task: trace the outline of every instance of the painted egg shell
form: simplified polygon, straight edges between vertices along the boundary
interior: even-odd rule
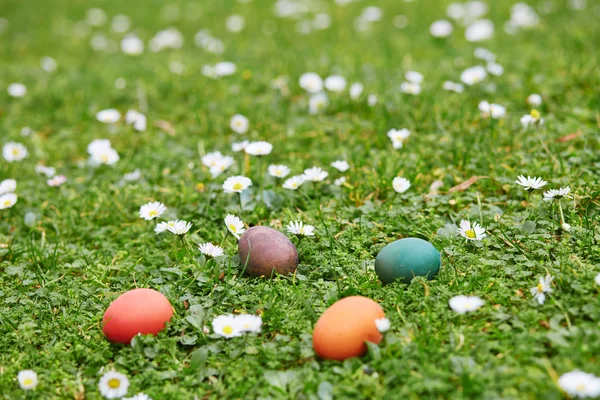
[[[385,317],[384,311],[379,304],[369,298],[358,296],[353,296],[337,301],[326,310],[316,323],[313,334],[313,346],[315,351],[321,358],[341,361],[351,357],[361,356],[365,354],[367,350],[366,341],[377,344],[382,340],[382,335],[376,327],[375,320]]]
[[[243,233],[238,243],[238,248],[240,260],[243,268],[252,276],[265,276],[270,277],[273,273],[282,274],[286,274],[293,273],[297,268],[299,261],[297,250],[290,240],[283,234],[278,231],[268,227],[262,226],[256,226],[249,229]]]
[[[414,276],[423,276],[430,280],[438,274],[441,263],[441,257],[439,251],[430,243],[424,240],[417,238],[404,238],[391,243],[384,247],[379,253],[376,258],[375,265],[375,270],[379,278],[383,284],[388,284],[397,279],[405,283],[410,283]]]
[[[173,315],[173,309],[169,301],[164,295],[157,291],[152,289],[141,288],[128,291],[120,296],[112,302],[105,312],[103,319],[103,332],[108,339],[112,342],[128,344],[135,335],[139,334],[156,334],[162,330]]]

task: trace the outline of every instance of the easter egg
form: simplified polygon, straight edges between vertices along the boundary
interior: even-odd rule
[[[296,248],[286,236],[278,231],[268,227],[260,226],[250,228],[243,233],[238,243],[238,247],[239,255],[242,267],[252,276],[266,276],[270,277],[273,274],[284,274],[293,273],[297,268],[299,261],[298,254]]]
[[[353,296],[337,301],[326,310],[316,323],[313,334],[313,346],[316,354],[322,358],[341,361],[351,357],[363,356],[367,350],[366,341],[377,344],[381,341],[382,335],[377,328],[374,320],[386,317],[384,311],[379,304],[369,298],[358,296]]]
[[[135,335],[140,334],[156,334],[162,330],[173,315],[173,309],[169,301],[164,295],[157,291],[152,289],[141,288],[128,291],[120,296],[112,302],[105,312],[103,319],[103,333],[111,342],[128,344]]]
[[[383,284],[389,284],[397,279],[408,284],[416,276],[423,276],[430,280],[438,273],[441,263],[441,257],[439,251],[430,243],[424,240],[417,238],[404,238],[391,243],[384,247],[379,253],[376,258],[375,265],[375,270],[379,278]]]

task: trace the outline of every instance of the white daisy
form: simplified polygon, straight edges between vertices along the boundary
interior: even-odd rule
[[[345,78],[341,76],[335,75],[327,77],[324,81],[324,85],[326,89],[332,92],[342,92],[345,88],[347,83]]]
[[[527,128],[534,125],[542,125],[544,124],[544,120],[541,116],[540,112],[537,110],[533,109],[530,113],[525,115],[521,117],[520,121],[523,126],[523,127]]]
[[[51,178],[46,181],[46,182],[49,186],[53,187],[57,187],[62,186],[65,182],[66,184],[67,180],[66,176],[62,175],[58,175]]]
[[[528,96],[526,100],[527,104],[533,107],[539,107],[542,103],[542,97],[538,94],[532,94]]]
[[[599,273],[595,276],[594,280],[597,285],[600,285],[600,273]]]
[[[306,178],[302,175],[298,175],[287,179],[282,186],[283,188],[291,190],[297,190],[306,180]]]
[[[468,241],[472,240],[473,241],[480,241],[488,235],[485,232],[485,228],[481,227],[477,222],[472,223],[467,220],[460,220],[460,226],[456,231]]]
[[[225,193],[240,193],[245,190],[253,184],[250,178],[243,176],[231,176],[226,179],[222,186]]]
[[[142,54],[144,50],[144,42],[140,38],[133,34],[129,34],[124,37],[121,41],[120,46],[121,44],[121,49],[124,54],[130,55],[134,55],[134,56]]]
[[[174,228],[177,222],[176,220],[172,220],[165,222],[161,222],[157,224],[154,230],[156,234],[159,234]]]
[[[323,88],[323,81],[321,77],[317,74],[313,72],[307,72],[300,76],[299,81],[299,86],[303,89],[310,93],[316,93],[320,92]]]
[[[234,158],[230,156],[223,156],[223,157],[217,160],[214,165],[209,168],[209,172],[210,172],[213,179],[217,177],[227,170],[228,169],[234,164]]]
[[[176,220],[173,225],[168,227],[167,230],[172,233],[179,236],[185,235],[190,229],[192,227],[192,223],[182,220]]]
[[[18,199],[17,195],[13,193],[5,193],[7,194],[0,195],[0,210],[7,209],[13,207],[16,203]]]
[[[531,292],[535,300],[537,300],[539,304],[543,304],[545,300],[545,293],[549,293],[552,292],[551,283],[553,281],[553,277],[547,274],[545,278],[540,277],[539,282],[536,286],[530,289]]]
[[[534,177],[519,175],[516,183],[521,186],[527,191],[531,191],[542,188],[549,182],[543,180],[543,179],[538,177]]]
[[[224,255],[224,251],[222,247],[215,245],[211,243],[201,243],[203,244],[199,244],[198,248],[200,252],[204,254],[205,256],[213,258],[219,257]]]
[[[8,142],[3,146],[2,151],[4,159],[9,162],[18,161],[22,160],[28,156],[28,150],[23,144],[15,142]]]
[[[203,165],[209,168],[216,166],[225,156],[219,151],[216,151],[205,154],[203,157],[202,155],[201,161]]]
[[[35,388],[38,384],[38,377],[36,372],[32,370],[20,370],[17,376],[17,379],[20,387],[24,390],[31,390]]]
[[[491,74],[495,76],[501,76],[504,72],[504,68],[500,64],[493,62],[491,62],[487,64],[487,71]]]
[[[56,169],[52,167],[48,167],[40,164],[37,164],[35,168],[36,173],[45,175],[45,176],[49,178],[53,177],[56,173]]]
[[[411,82],[403,82],[400,87],[400,90],[404,93],[413,95],[417,95],[421,92],[421,88],[420,84]]]
[[[139,132],[145,131],[147,126],[147,119],[145,115],[137,111],[131,109],[127,111],[125,118],[126,124],[133,125],[134,129]]]
[[[120,158],[116,150],[112,148],[104,148],[92,153],[91,158],[92,164],[97,165],[103,164],[106,165],[112,165],[116,163]]]
[[[478,42],[489,39],[493,36],[494,30],[494,25],[492,21],[487,19],[481,19],[476,21],[469,25],[465,31],[465,37],[467,41],[472,42]]]
[[[248,140],[244,140],[240,142],[236,142],[232,143],[232,151],[237,152],[244,151],[250,142]]]
[[[389,319],[385,318],[378,318],[380,319],[375,319],[375,324],[377,328],[378,331],[382,333],[390,329],[391,325]]]
[[[87,148],[87,152],[91,155],[95,153],[103,150],[112,147],[111,144],[110,140],[106,139],[96,139],[94,140],[88,144]]]
[[[406,71],[404,75],[405,79],[409,82],[417,84],[421,84],[422,83],[424,78],[422,74],[416,71]]]
[[[301,221],[291,221],[285,229],[291,234],[299,236],[314,236],[314,231],[315,227],[311,225],[306,225]]]
[[[230,315],[222,315],[215,318],[212,322],[213,331],[217,334],[226,338],[238,337],[242,335],[242,328],[240,325],[239,321],[234,315],[228,314]]]
[[[149,396],[143,393],[138,393],[138,394],[132,397],[128,398],[124,398],[123,400],[152,400]]]
[[[270,175],[277,178],[283,178],[287,176],[291,172],[290,168],[285,165],[279,164],[275,164],[273,165],[269,165],[268,167],[268,171],[269,175]]]
[[[363,92],[364,88],[363,84],[359,82],[351,84],[349,91],[349,94],[351,99],[356,100],[360,97]]]
[[[570,199],[571,197],[569,194],[571,190],[567,185],[567,187],[556,189],[551,189],[543,193],[543,200],[546,201],[550,201],[564,199],[562,198]]]
[[[233,75],[237,70],[237,65],[231,62],[225,61],[224,62],[220,62],[214,65],[214,72],[217,77],[221,77]]]
[[[111,124],[115,123],[119,121],[121,117],[121,115],[119,111],[115,109],[107,109],[99,111],[96,115],[97,120],[106,124]]]
[[[328,175],[328,173],[320,168],[321,167],[314,167],[307,169],[305,169],[303,175],[305,180],[310,181],[323,181]]]
[[[132,172],[124,174],[123,179],[126,181],[135,181],[141,178],[141,171],[138,169],[137,169]]]
[[[430,26],[430,33],[432,36],[440,38],[447,37],[452,33],[453,29],[453,25],[449,21],[445,20],[439,20],[434,22]]]
[[[562,390],[564,390],[569,396],[581,398],[594,398],[600,396],[600,378],[592,374],[583,372],[579,370],[575,370],[559,376],[558,384]]]
[[[374,94],[369,94],[367,99],[367,103],[370,107],[374,107],[378,103],[378,99],[376,95]]]
[[[499,119],[504,117],[506,113],[506,108],[500,105],[492,103],[488,103],[487,101],[481,101],[478,106],[479,109],[482,113],[484,117],[489,118],[490,116],[494,119]]]
[[[7,90],[9,96],[16,98],[20,98],[25,96],[27,92],[27,90],[26,86],[20,83],[12,83],[8,85]]]
[[[229,232],[235,237],[239,239],[241,234],[245,233],[245,229],[243,221],[238,217],[229,213],[224,220],[226,226]]]
[[[347,171],[350,167],[347,161],[343,160],[338,160],[331,163],[331,166],[342,172],[343,172]]]
[[[484,301],[480,298],[476,296],[470,296],[461,295],[452,297],[449,301],[449,305],[453,310],[459,314],[463,314],[475,311],[483,305]]]
[[[394,149],[398,149],[403,147],[403,143],[411,134],[411,133],[408,129],[404,128],[399,130],[395,129],[390,129],[392,130],[388,131],[387,135],[392,141],[392,142]]]
[[[239,327],[242,332],[247,332],[260,333],[262,324],[262,317],[249,314],[240,314],[235,317],[237,323]]]
[[[571,230],[571,225],[567,223],[563,223],[561,226],[561,229],[567,232],[570,232]]]
[[[6,179],[1,182],[0,183],[0,195],[7,193],[15,192],[17,187],[17,181],[13,179]]]
[[[342,186],[347,180],[347,178],[345,177],[340,177],[334,181],[334,185],[337,186]]]
[[[256,142],[251,142],[246,146],[245,151],[248,154],[256,156],[261,156],[270,154],[273,148],[271,144],[265,141],[258,141]]]
[[[475,66],[468,68],[461,73],[461,81],[466,84],[470,86],[482,82],[487,76],[486,69],[482,66]]]
[[[313,95],[312,95],[309,100],[309,113],[314,115],[320,112],[326,108],[328,104],[328,98],[326,94],[324,93],[317,93]]]
[[[141,206],[139,213],[140,218],[147,220],[152,220],[161,216],[168,208],[161,202],[156,201],[154,202],[150,202]]]
[[[129,385],[129,381],[126,375],[117,372],[109,371],[102,376],[99,381],[99,390],[103,397],[110,399],[115,399],[120,398],[126,395]]]
[[[442,86],[444,90],[451,91],[457,93],[462,93],[464,90],[464,86],[461,84],[450,81],[444,81]]]
[[[398,193],[403,193],[407,191],[410,188],[411,184],[409,180],[405,178],[401,177],[395,177],[392,182],[392,186],[394,190]]]
[[[236,114],[231,118],[230,123],[230,128],[235,132],[241,134],[246,133],[249,127],[249,120],[244,116],[240,114]]]

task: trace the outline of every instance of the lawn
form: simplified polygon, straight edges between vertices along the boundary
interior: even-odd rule
[[[159,1],[5,0],[0,6],[0,145],[5,151],[0,161],[0,209],[0,399],[102,399],[100,379],[108,370],[124,374],[130,383],[126,398],[143,392],[153,399],[558,399],[600,394],[600,318],[600,74],[598,53],[600,6],[595,0],[526,0],[530,7],[506,1],[471,2],[448,7],[450,1],[283,0]],[[380,304],[391,324],[379,344],[369,343],[366,355],[338,361],[318,357],[311,342],[315,323],[332,303],[349,296],[365,296]],[[165,294],[175,314],[159,335],[136,336],[129,345],[110,343],[103,333],[103,313],[115,298],[134,288],[151,288]],[[269,226],[288,236],[298,249],[299,265],[294,274],[250,277],[223,220],[229,213],[238,216],[246,227]],[[376,255],[388,244],[408,236],[427,240],[442,254],[439,275],[382,285],[374,269]],[[213,330],[213,319],[228,314],[251,314],[262,317],[261,331],[227,339]],[[182,219],[193,224],[187,234],[155,233],[156,223]],[[558,378],[576,369],[596,376],[577,390]],[[463,314],[448,301],[459,295],[476,296],[484,303]],[[222,184],[231,176],[248,176],[253,184],[239,193],[226,193]],[[155,201],[165,204],[167,212],[150,221],[139,217],[140,206]],[[36,371],[38,384],[33,390],[23,390],[16,376],[22,370]],[[285,228],[295,220],[314,227],[314,236],[293,235]],[[543,178],[548,184],[529,191],[516,182],[519,175]],[[328,173],[304,178],[295,190],[286,180],[316,166]],[[198,251],[199,243],[221,245],[225,255],[211,258]],[[464,238],[457,228],[463,219],[482,226],[484,233],[468,228]],[[274,163],[292,170],[284,179],[267,172]],[[239,151],[243,141],[267,141],[255,151]],[[212,170],[205,156],[217,151],[223,154]],[[547,192],[568,187],[570,192]]]

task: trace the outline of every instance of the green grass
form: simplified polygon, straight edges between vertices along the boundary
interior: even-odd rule
[[[0,179],[16,178],[19,201],[13,208],[0,211],[0,398],[101,398],[96,385],[104,367],[129,375],[131,396],[141,390],[156,399],[229,398],[407,398],[561,399],[556,377],[577,368],[600,376],[600,306],[594,277],[600,270],[600,192],[598,6],[589,0],[585,11],[575,11],[560,0],[535,28],[511,36],[502,31],[511,3],[493,2],[488,17],[496,23],[496,36],[480,45],[465,41],[461,26],[446,40],[434,40],[428,33],[430,23],[445,16],[446,1],[378,1],[384,16],[369,32],[355,33],[352,22],[368,4],[362,1],[343,7],[328,1],[316,3],[332,16],[332,27],[303,36],[295,31],[295,22],[274,16],[272,1],[257,0],[244,4],[229,1],[197,2],[198,20],[188,2],[176,1],[183,11],[181,20],[169,23],[159,16],[162,1],[108,2],[8,0],[0,4],[0,15],[10,22],[0,39],[0,145],[12,140],[25,143],[31,155],[19,163],[0,162]],[[287,191],[260,170],[254,157],[249,174],[255,183],[242,218],[248,225],[268,225],[280,230],[294,218],[316,226],[318,234],[299,243],[300,265],[296,276],[260,279],[241,276],[236,244],[230,235],[225,242],[226,257],[208,266],[195,284],[185,289],[203,259],[193,246],[193,258],[178,239],[153,233],[152,224],[137,218],[138,207],[151,200],[163,201],[169,208],[169,215],[194,222],[187,241],[221,243],[226,231],[222,221],[228,212],[239,213],[236,196],[221,193],[224,177],[242,172],[243,157],[237,152],[235,167],[214,181],[200,162],[200,153],[217,150],[231,155],[230,143],[243,137],[230,132],[229,118],[238,112],[250,118],[251,130],[244,138],[271,141],[275,150],[261,163],[287,163],[295,175],[316,164],[331,172],[325,183],[301,186],[301,193]],[[352,295],[368,296],[382,305],[393,327],[365,357],[336,362],[316,359],[311,342],[312,329],[320,314],[337,299]],[[91,6],[103,7],[109,15],[128,14],[138,35],[147,42],[157,30],[175,25],[185,36],[184,48],[134,57],[93,51],[87,37],[73,35],[73,27]],[[167,295],[176,312],[169,326],[157,336],[137,338],[132,346],[110,345],[100,327],[105,308],[120,294],[135,287],[152,287]],[[405,236],[429,239],[443,254],[443,267],[435,280],[380,286],[373,269],[374,258],[384,245]],[[312,70],[324,76],[336,73],[365,84],[365,94],[358,102],[334,93],[324,114],[308,115],[307,96],[297,85],[299,75]],[[483,62],[472,57],[475,46],[493,50],[506,72],[456,95],[440,89],[443,80],[459,81],[461,70]],[[243,312],[263,314],[263,333],[227,340],[201,331],[218,314]],[[574,228],[570,233],[561,231],[557,208],[541,200],[540,190],[530,197],[513,182],[519,174],[542,176],[551,188],[570,185],[575,199],[563,202],[566,221]],[[149,130],[141,134],[120,122],[113,129],[95,120],[95,113],[104,108],[139,109],[140,96],[148,103]],[[122,159],[115,166],[95,168],[85,166],[87,144],[97,138],[109,138]],[[490,237],[474,246],[437,230],[465,218],[483,223]],[[531,92],[543,95],[543,128],[524,130],[518,119],[530,111],[524,100]],[[448,299],[459,294],[479,295],[487,303],[475,313],[459,316],[448,307]],[[225,54],[214,55],[194,46],[193,35],[203,27],[225,43]],[[215,81],[200,75],[201,66],[225,60],[236,62],[238,73]],[[70,180],[61,188],[49,188],[33,168],[39,161],[56,168]],[[543,306],[534,302],[529,291],[546,272],[555,277],[554,290]],[[407,69],[425,74],[421,95],[403,95],[398,88]],[[507,118],[494,122],[481,117],[476,105],[483,99],[507,106]],[[15,375],[25,368],[39,373],[40,385],[29,394],[19,389]],[[406,127],[413,132],[402,150],[393,150],[386,131]],[[240,34],[226,32],[224,18],[233,13],[246,16],[246,30]],[[393,192],[390,181],[398,175],[411,179],[412,187],[402,195]],[[11,81],[27,84],[27,97],[10,98],[5,89]],[[48,74],[38,67],[41,56],[52,56],[59,62],[57,71]],[[475,175],[487,176],[464,191],[448,193],[448,189]],[[331,169],[328,163],[344,157],[353,167],[344,174]],[[169,73],[168,60],[179,60],[188,67],[182,77]],[[289,94],[271,88],[272,79],[288,76]],[[392,26],[396,14],[407,15],[409,23],[402,31]],[[153,124],[158,120],[170,121],[176,133],[171,136]],[[141,180],[123,183],[122,175],[139,167]],[[439,196],[425,198],[434,180],[443,181]],[[91,30],[120,40],[107,25]],[[380,103],[370,108],[365,100],[368,93],[377,94]],[[348,184],[337,188],[331,182],[345,174]],[[114,89],[117,77],[128,81],[125,90]],[[36,132],[27,138],[19,134],[25,125]],[[581,133],[572,141],[557,140],[573,132]],[[261,199],[264,189],[272,201],[269,207]]]

